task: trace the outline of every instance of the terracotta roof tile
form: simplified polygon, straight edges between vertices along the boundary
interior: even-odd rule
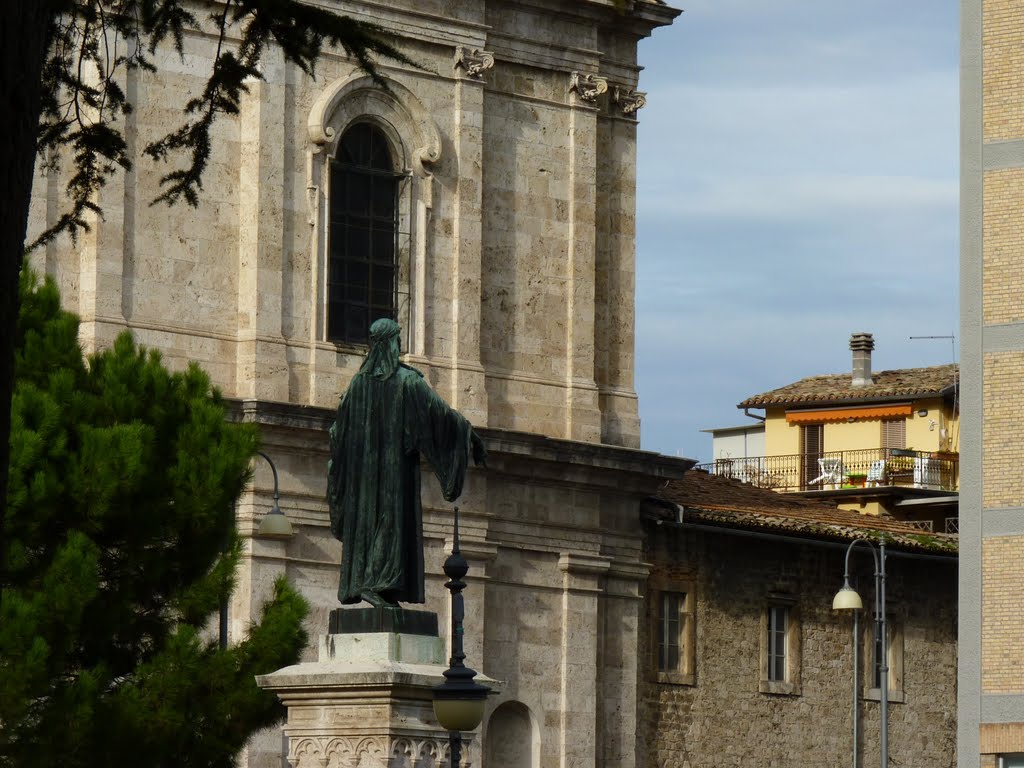
[[[729,478],[694,469],[687,472],[681,480],[670,481],[657,498],[672,502],[684,508],[684,520],[736,528],[776,530],[807,537],[848,540],[860,537],[875,538],[884,531],[889,541],[903,548],[956,554],[958,547],[957,536],[925,532],[905,522],[886,517],[869,516],[816,500],[778,493]]]
[[[821,402],[838,403],[905,398],[911,396],[936,396],[953,384],[957,366],[952,364],[938,366],[880,371],[873,373],[874,385],[854,388],[850,372],[809,377],[785,386],[747,398],[737,406],[746,408]]]

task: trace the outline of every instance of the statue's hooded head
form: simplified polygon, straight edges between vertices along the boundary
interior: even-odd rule
[[[400,327],[398,323],[388,318],[380,318],[372,323],[369,336],[370,349],[366,359],[360,368],[360,372],[375,378],[386,379],[393,375],[399,366],[400,346]]]

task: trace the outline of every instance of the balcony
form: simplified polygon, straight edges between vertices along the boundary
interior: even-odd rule
[[[696,466],[712,474],[734,478],[759,487],[784,492],[831,491],[843,489],[899,487],[951,492],[958,492],[958,454],[936,453],[899,449],[875,449],[757,457],[721,459]]]

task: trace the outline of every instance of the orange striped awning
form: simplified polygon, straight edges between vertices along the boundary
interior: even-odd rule
[[[912,403],[902,404],[845,408],[786,411],[786,419],[787,423],[816,423],[840,421],[892,418],[910,416],[912,412]]]

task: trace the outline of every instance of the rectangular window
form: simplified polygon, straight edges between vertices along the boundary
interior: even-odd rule
[[[680,647],[682,620],[682,611],[686,597],[685,593],[671,592],[662,592],[660,596],[658,622],[659,629],[658,650],[658,672],[673,672],[678,671],[680,664]]]
[[[799,604],[794,596],[786,593],[771,592],[761,617],[760,628],[760,657],[759,692],[781,695],[801,695],[801,626]]]
[[[872,679],[871,688],[881,688],[882,652],[882,644],[881,640],[882,636],[876,623],[874,626],[872,650]],[[892,639],[892,625],[887,623],[886,632],[886,636],[889,641],[889,647],[891,647]]]
[[[774,605],[769,607],[768,614],[768,627],[767,680],[771,682],[786,682],[787,644],[787,638],[789,619],[789,606]]]
[[[906,420],[902,418],[899,419],[886,419],[881,421],[881,447],[884,449],[906,449]]]
[[[886,626],[888,679],[888,690],[889,700],[899,702],[905,701],[903,678],[904,635],[902,623],[893,616],[887,616]],[[865,699],[878,700],[881,694],[882,643],[880,634],[877,630],[877,624],[872,620],[865,629],[864,646],[868,664],[865,674]]]
[[[691,582],[656,577],[652,581],[648,614],[651,639],[649,645],[650,670],[656,682],[675,685],[693,685],[695,680],[695,596],[695,585]]]
[[[999,757],[999,768],[1024,768],[1024,754],[1007,754]]]

